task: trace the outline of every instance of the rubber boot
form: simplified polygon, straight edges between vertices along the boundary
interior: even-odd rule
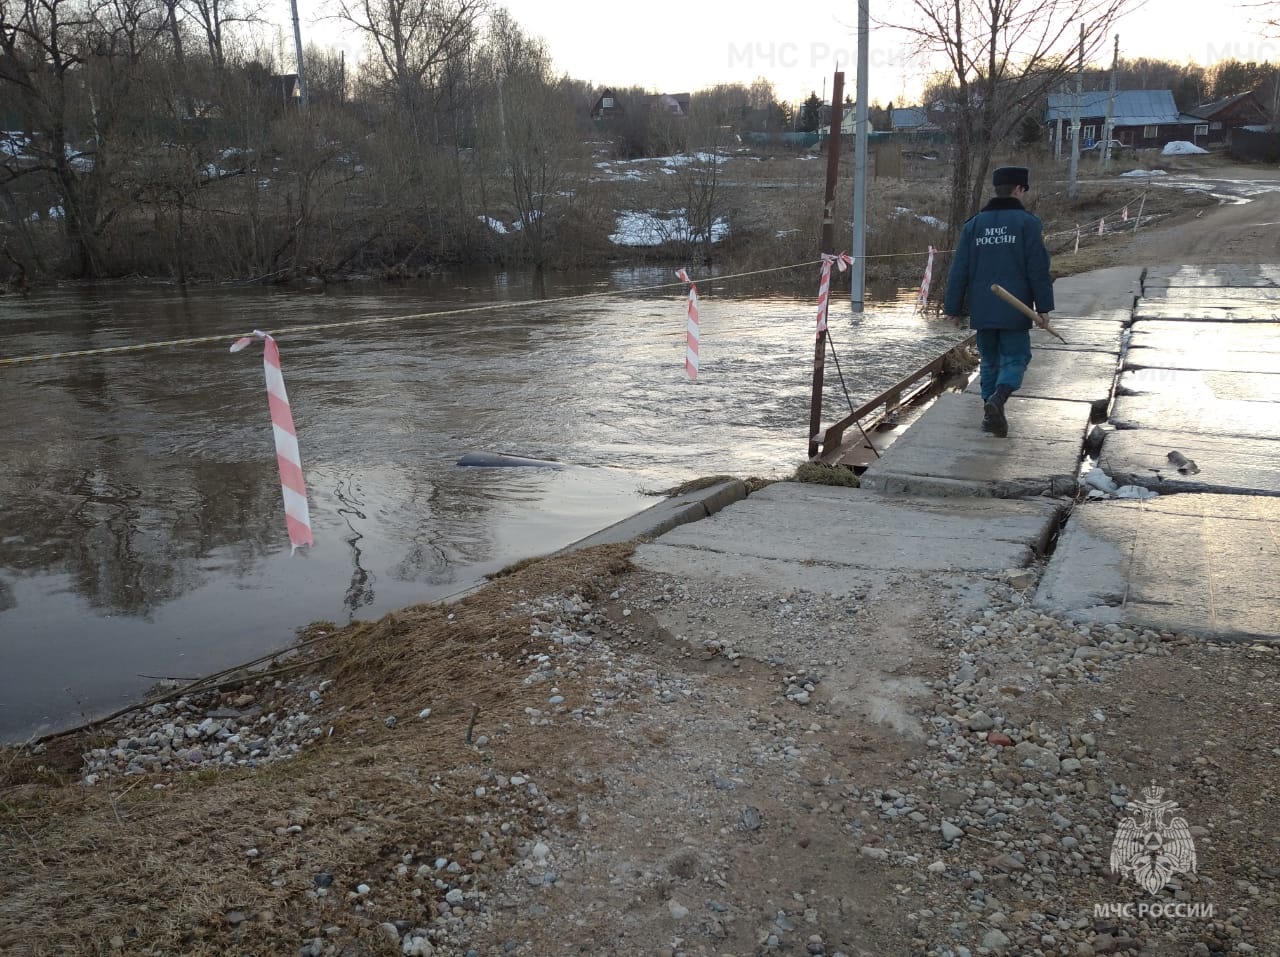
[[[984,430],[998,437],[1006,437],[1008,433],[1008,424],[1004,409],[1007,400],[1011,394],[1011,390],[1006,386],[997,386],[995,393],[984,403]]]

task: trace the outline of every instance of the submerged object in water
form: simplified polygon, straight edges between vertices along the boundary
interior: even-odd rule
[[[567,467],[562,463],[553,461],[489,452],[470,452],[463,455],[457,462],[456,466],[479,467],[527,467],[561,469]]]

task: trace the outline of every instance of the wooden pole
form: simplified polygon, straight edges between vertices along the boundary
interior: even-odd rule
[[[838,70],[834,75],[831,113],[827,146],[827,172],[820,240],[820,248],[823,253],[834,253],[834,207],[841,145],[840,132],[842,121],[843,72]],[[809,428],[808,455],[811,460],[818,454],[818,437],[821,429],[823,388],[824,382],[826,333],[825,328],[816,335]],[[828,289],[828,305],[830,301],[830,293]]]

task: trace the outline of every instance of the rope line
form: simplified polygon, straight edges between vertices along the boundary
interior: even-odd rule
[[[636,287],[544,299],[487,304],[436,311],[301,325],[282,330],[266,330],[273,337],[360,327],[386,323],[456,316],[540,305],[564,304],[610,298],[640,293],[684,288],[684,282],[676,281]],[[233,333],[202,336],[90,349],[73,350],[22,356],[0,357],[0,367],[71,358],[114,355],[160,349],[225,342],[242,338],[246,333]],[[819,259],[711,277],[711,282],[725,282],[821,265],[823,260]],[[1074,235],[1104,219],[1105,215],[1065,230],[1044,235],[1046,240]],[[866,255],[863,260],[878,260],[921,257],[927,254],[922,251]],[[1132,203],[1126,203],[1108,215],[1116,216]],[[952,254],[955,249],[935,249],[935,253]],[[1146,189],[1138,197],[1148,195]]]

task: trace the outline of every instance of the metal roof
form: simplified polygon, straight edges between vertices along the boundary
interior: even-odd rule
[[[1131,90],[1116,92],[1113,110],[1113,124],[1117,126],[1172,124],[1178,123],[1180,114],[1170,90]],[[1104,118],[1106,114],[1109,91],[1087,91],[1080,94],[1080,115],[1082,119]],[[1071,121],[1075,97],[1074,93],[1061,94],[1049,94],[1046,118],[1048,122],[1055,122],[1060,119]]]
[[[1207,119],[1226,108],[1253,95],[1252,91],[1244,92],[1221,98],[1217,100],[1197,106],[1191,112],[1196,116]]]
[[[920,126],[924,125],[928,120],[926,109],[915,107],[908,108],[895,108],[892,112],[892,124],[895,129]]]

